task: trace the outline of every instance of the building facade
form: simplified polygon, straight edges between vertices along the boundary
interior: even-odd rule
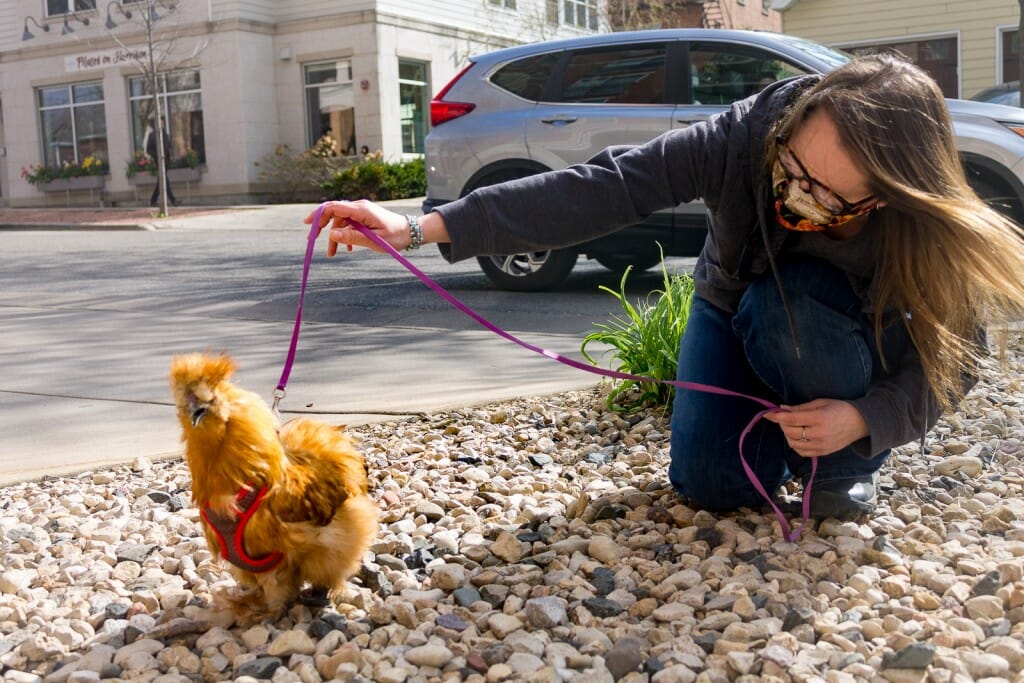
[[[464,66],[469,55],[514,44],[591,33],[602,28],[602,0],[187,0],[9,0],[0,4],[0,197],[5,206],[37,206],[44,203],[131,203],[143,200],[136,183],[145,173],[129,176],[129,164],[145,151],[158,105],[170,142],[168,157],[176,166],[200,162],[187,190],[193,203],[257,201],[271,189],[260,181],[258,163],[282,144],[301,151],[326,137],[341,155],[379,150],[388,161],[420,153],[429,126],[429,99]],[[85,163],[92,157],[110,165],[99,189],[44,192],[45,185],[28,183],[22,170]]]
[[[931,0],[865,0],[853,3],[843,0],[775,0],[774,7],[781,11],[784,32],[855,52],[895,47],[931,73],[948,97],[969,97],[988,86],[1020,79],[1018,30],[1020,7],[1017,0],[973,0],[969,2],[935,2]]]

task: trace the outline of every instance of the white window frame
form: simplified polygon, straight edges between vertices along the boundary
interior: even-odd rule
[[[587,30],[596,30],[600,25],[598,13],[599,9],[597,0],[559,0],[561,24],[572,27]],[[567,10],[570,6],[573,7],[572,16],[571,22]],[[583,23],[579,22],[577,19],[582,11],[583,17]]]
[[[1006,82],[1004,77],[1003,60],[1004,41],[1008,32],[1019,30],[1019,24],[1009,24],[996,27],[995,76],[995,84],[1001,84]]]
[[[494,8],[506,10],[514,12],[517,11],[517,0],[488,0],[488,4]]]
[[[200,111],[204,112],[202,100],[201,73],[199,69],[180,69],[176,71],[159,72],[157,79],[158,96],[160,103],[160,109],[164,126],[168,128],[169,99],[183,95],[199,95]],[[135,121],[133,103],[152,99],[152,94],[132,95],[131,81],[136,80],[148,80],[148,76],[130,76],[126,83],[129,103],[128,112],[133,128],[132,143],[134,152],[145,152],[146,145],[145,138],[147,127],[146,122]],[[195,72],[201,85],[193,88],[178,90],[168,90],[168,77],[181,72]],[[195,150],[201,159],[205,160],[205,131],[204,129],[203,149]],[[142,125],[142,131],[133,131],[136,125]]]
[[[424,69],[424,76],[426,80],[414,80],[403,78],[399,75],[398,79],[399,89],[403,85],[411,85],[421,88],[422,102],[423,128],[424,138],[430,129],[430,95],[431,91],[429,79],[430,75],[430,62],[419,59],[408,59],[399,57],[398,61],[399,67],[399,73],[401,73],[401,67],[403,63],[422,65]],[[410,155],[414,156],[422,154],[422,152],[410,151],[405,150],[405,138],[403,134],[402,139],[403,155]],[[407,120],[402,111],[399,118],[401,123]],[[407,106],[400,103],[400,108]]]
[[[309,104],[308,91],[312,89],[321,90],[333,86],[341,86],[348,85],[353,94],[353,116],[355,116],[354,105],[355,86],[352,61],[351,57],[342,57],[331,59],[323,59],[302,63],[303,108],[305,132],[308,146],[314,145],[321,135],[310,128],[311,114],[309,110]],[[320,83],[308,83],[308,77],[310,68],[329,64],[338,65],[344,64],[348,74],[348,80],[338,80]]]
[[[35,100],[36,112],[40,127],[40,139],[42,146],[42,153],[43,165],[48,166],[60,165],[56,158],[52,162],[47,157],[46,139],[43,133],[43,113],[49,111],[68,110],[74,156],[74,163],[81,163],[83,159],[80,154],[79,145],[79,140],[75,110],[81,107],[93,107],[98,105],[103,108],[104,118],[106,114],[106,95],[102,81],[85,81],[87,82],[73,83],[41,87],[36,89]],[[74,94],[74,87],[83,85],[92,86],[99,86],[103,99],[98,101],[76,102]],[[44,90],[55,90],[61,88],[67,89],[68,99],[67,104],[49,105],[42,105],[40,101],[40,93]],[[109,128],[106,132],[108,146],[110,134]]]
[[[96,11],[99,3],[97,0],[69,0],[65,0],[66,4],[66,9],[62,12],[50,12],[49,2],[44,0],[44,12],[46,17],[62,17],[68,14],[74,14],[79,12],[92,11]]]

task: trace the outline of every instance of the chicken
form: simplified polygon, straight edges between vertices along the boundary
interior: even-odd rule
[[[362,557],[378,530],[378,508],[369,496],[365,459],[342,429],[301,417],[281,424],[261,397],[228,383],[236,365],[227,355],[188,354],[172,359],[170,381],[182,430],[185,454],[192,481],[192,499],[200,508],[206,540],[212,552],[230,562],[229,568],[242,589],[224,597],[240,622],[279,617],[297,600],[312,606],[326,606],[360,566]]]

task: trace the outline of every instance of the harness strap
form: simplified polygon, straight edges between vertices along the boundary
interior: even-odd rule
[[[216,534],[221,550],[221,557],[241,569],[256,573],[263,573],[274,569],[284,558],[283,553],[277,551],[255,558],[248,555],[244,547],[244,535],[245,527],[263,500],[267,492],[267,486],[257,489],[249,487],[242,487],[235,498],[241,514],[234,516],[225,516],[215,511],[207,504],[200,509],[203,518]]]

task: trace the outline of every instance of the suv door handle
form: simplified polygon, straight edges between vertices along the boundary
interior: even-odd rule
[[[561,126],[577,121],[578,117],[565,115],[559,115],[557,116],[542,118],[541,122],[552,125]]]
[[[701,122],[705,122],[710,119],[710,115],[694,115],[684,118],[678,118],[677,123],[688,125],[690,125]]]

